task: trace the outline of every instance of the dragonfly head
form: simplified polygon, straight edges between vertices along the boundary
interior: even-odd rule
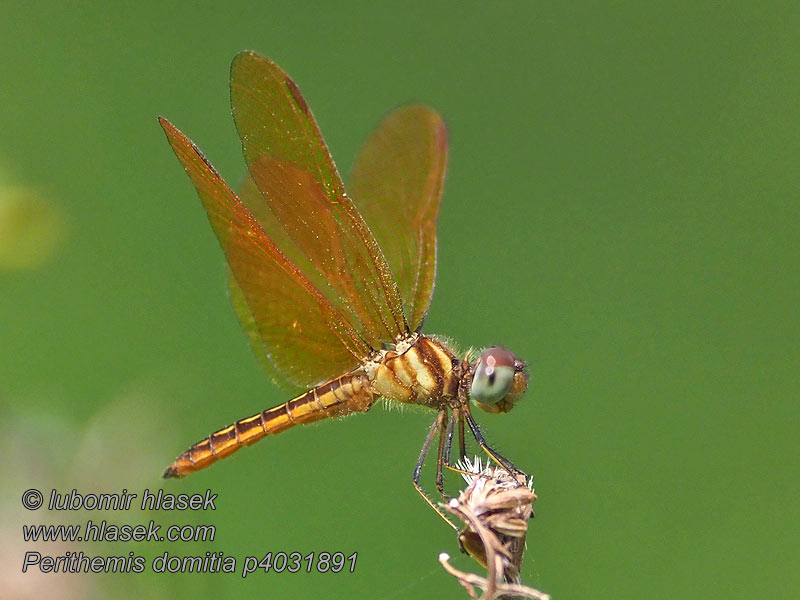
[[[470,388],[470,397],[476,405],[487,412],[496,413],[507,412],[511,409],[527,388],[528,382],[528,376],[525,363],[504,347],[496,346],[485,349],[481,354],[473,369],[473,376]]]

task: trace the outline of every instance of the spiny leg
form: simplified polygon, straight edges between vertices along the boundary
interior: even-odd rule
[[[452,442],[452,437],[454,430],[454,422],[457,418],[459,429],[459,443],[461,456],[460,459],[465,466],[467,459],[466,453],[465,432],[463,409],[459,407],[454,409],[448,424],[449,443]],[[464,475],[471,476],[475,474],[474,472],[452,464],[450,461],[449,446],[448,447],[447,459],[444,466],[451,471]],[[480,447],[486,448],[485,443]],[[483,440],[482,435],[479,439]],[[478,441],[478,435],[475,440]]]
[[[445,450],[444,463],[444,467],[453,472],[459,473],[463,475],[473,475],[472,471],[467,471],[460,467],[455,465],[451,461],[452,441],[454,434],[456,421],[458,421],[459,427],[459,438],[460,454],[459,461],[466,461],[466,455],[464,435],[464,426],[463,419],[460,408],[454,408],[450,416],[447,433],[447,444]]]
[[[459,450],[462,460],[466,459],[466,449],[465,432],[465,428],[464,419],[461,414],[461,410],[459,409],[458,421],[459,429]]]
[[[461,461],[466,460],[466,453],[464,435],[464,427],[463,418],[460,413],[460,408],[454,408],[450,416],[448,424],[448,430],[447,443],[445,448],[444,463],[444,467],[451,471],[463,474],[472,474],[468,471],[466,471],[454,465],[451,459],[452,451],[452,443],[455,432],[455,425],[458,421],[459,431],[459,449],[460,455],[457,459]]]
[[[448,500],[450,499],[444,494],[443,473],[443,455],[447,444],[448,446],[447,439],[451,435],[449,423],[446,432],[444,426],[444,420],[446,413],[446,408],[439,413],[440,417],[439,422],[440,420],[439,435],[439,440],[437,456],[436,487],[443,499]]]
[[[431,426],[425,440],[416,464],[413,476],[413,482],[418,489],[422,489],[418,486],[421,471],[432,440],[439,427],[441,415],[437,415],[437,417]]]
[[[451,465],[451,456],[452,444],[456,418],[457,420],[457,409],[451,412],[448,423],[446,444],[444,452],[444,465],[449,468]]]
[[[500,454],[489,446],[479,429],[477,424],[472,417],[468,409],[464,408],[460,413],[466,421],[478,445],[487,453],[489,457],[500,465],[510,473],[526,475]]]
[[[458,529],[429,497],[419,484],[420,474],[432,441],[436,433],[443,427],[446,416],[446,409],[439,412],[427,435],[414,470],[413,479],[413,483],[417,491],[430,506],[435,510],[437,514],[451,526],[454,530],[458,531]]]

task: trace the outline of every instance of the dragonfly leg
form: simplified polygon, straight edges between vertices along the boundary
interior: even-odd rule
[[[458,422],[459,426],[459,449],[460,455],[457,460],[462,460],[466,458],[465,442],[464,437],[464,424],[460,409],[457,408],[452,411],[448,424],[447,435],[447,443],[446,443],[443,463],[444,467],[451,471],[463,474],[468,474],[470,473],[454,465],[452,461],[452,443],[455,431],[455,423]]]
[[[451,414],[448,424],[448,435],[443,464],[445,468],[453,472],[459,473],[463,475],[473,475],[473,473],[453,464],[451,461],[452,440],[454,433],[456,420],[458,420],[459,426],[459,437],[460,455],[459,460],[463,461],[466,457],[464,434],[464,420],[460,410],[456,407]]]
[[[444,425],[444,421],[446,417],[446,409],[439,413],[437,420],[439,423],[439,440],[437,456],[436,487],[443,499],[449,500],[444,491],[443,476],[443,466],[445,449],[449,455],[449,444],[452,434],[451,428],[452,422],[452,416],[446,431]]]
[[[521,470],[514,466],[511,462],[489,446],[479,429],[477,424],[472,417],[468,409],[463,409],[461,413],[466,421],[477,443],[488,455],[492,459],[505,469],[512,474],[519,474],[526,475]]]
[[[454,530],[458,531],[458,529],[421,487],[419,481],[422,468],[434,436],[443,428],[446,415],[446,411],[440,411],[430,429],[427,435],[414,470],[413,477],[413,483],[417,491],[430,506],[435,510],[437,514],[451,526]],[[442,438],[440,434],[440,446],[442,446]],[[437,480],[437,488],[440,486]]]
[[[465,428],[464,419],[459,409],[458,421],[459,427],[459,447],[460,457],[462,460],[466,459],[466,451],[465,432]]]
[[[414,470],[413,479],[414,483],[418,487],[419,480],[421,471],[431,443],[434,436],[438,430],[440,425],[440,416],[437,416],[437,418],[431,426],[424,443]]]
[[[457,417],[456,410],[453,410],[448,421],[446,443],[444,451],[443,460],[444,465],[449,468],[451,465],[451,459],[452,443],[454,434],[455,422]]]

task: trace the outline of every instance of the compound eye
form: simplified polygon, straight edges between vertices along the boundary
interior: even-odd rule
[[[494,347],[485,350],[481,355],[476,365],[470,392],[471,399],[483,404],[494,404],[502,400],[508,393],[514,381],[515,369],[515,356],[509,351],[501,347]]]

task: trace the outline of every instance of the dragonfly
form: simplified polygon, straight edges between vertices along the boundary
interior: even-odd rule
[[[445,124],[437,111],[422,105],[404,105],[389,113],[365,143],[353,169],[346,190],[309,107],[293,81],[277,64],[255,53],[242,52],[233,59],[230,76],[231,106],[248,171],[237,195],[192,141],[162,116],[158,119],[172,148],[193,183],[227,260],[232,304],[254,352],[267,374],[283,388],[304,391],[289,401],[237,421],[203,438],[177,457],[164,473],[165,478],[182,477],[204,468],[261,439],[299,425],[369,410],[380,399],[423,406],[436,412],[413,472],[414,487],[439,512],[420,485],[420,474],[432,444],[438,433],[436,487],[444,498],[443,467],[451,467],[450,455],[457,430],[460,458],[466,456],[465,428],[490,457],[509,471],[520,471],[487,444],[471,413],[471,403],[492,414],[510,411],[529,385],[526,364],[501,345],[459,355],[444,338],[423,334],[420,329],[434,290],[437,246],[436,227],[447,161],[448,141]]]

